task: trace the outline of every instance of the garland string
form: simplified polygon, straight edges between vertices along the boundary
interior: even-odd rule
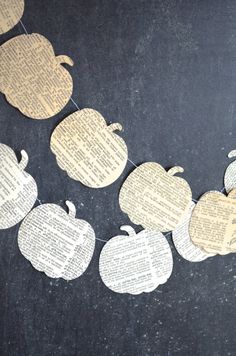
[[[19,22],[22,27],[22,28],[26,35],[28,35],[29,34],[27,30],[25,25],[24,24],[20,18],[20,20]],[[77,110],[81,110],[80,108],[73,98],[71,97],[70,99],[72,103],[73,103]],[[128,161],[136,168],[138,167],[132,160],[128,158]],[[108,242],[108,240],[104,240],[96,237],[96,241],[97,240],[101,242],[105,242],[104,243]],[[172,232],[171,231],[167,233],[164,233],[164,236],[167,237],[170,235],[171,235]],[[222,193],[226,192],[224,187],[219,191]],[[192,198],[192,201],[197,204],[198,200]],[[40,203],[38,204],[42,204],[41,200],[37,198],[37,201]]]

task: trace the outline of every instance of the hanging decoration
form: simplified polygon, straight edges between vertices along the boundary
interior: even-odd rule
[[[225,188],[227,193],[229,193],[232,189],[236,188],[236,160],[234,160],[227,168],[225,172],[224,181]],[[232,150],[228,155],[229,159],[234,158],[236,157],[236,150]]]
[[[22,159],[19,163],[13,150],[8,146],[4,144],[0,144],[0,229],[6,229],[12,227],[22,220],[33,207],[37,198],[37,186],[35,181],[32,176],[25,172],[25,169],[28,163],[28,154],[23,149],[21,152]]]
[[[24,0],[0,0],[0,34],[7,32],[15,26],[20,20],[23,14],[24,10]]]
[[[143,292],[147,293],[152,291],[160,285],[165,283],[171,275],[173,267],[173,260],[171,250],[168,243],[163,234],[159,232],[144,230],[136,234],[135,230],[130,226],[121,226],[121,231],[126,231],[128,235],[121,235],[111,238],[104,246],[101,253],[99,263],[99,269],[101,277],[105,285],[114,292],[121,293],[127,293],[136,295]]]
[[[69,211],[68,215],[62,208],[55,204],[43,204],[33,209],[23,222],[20,227],[18,235],[18,242],[20,250],[24,257],[30,261],[34,268],[45,273],[48,276],[52,278],[62,278],[66,280],[71,280],[77,278],[83,274],[87,268],[91,260],[95,246],[95,235],[94,231],[89,223],[83,220],[75,218],[76,210],[72,202],[66,201]]]
[[[5,95],[8,102],[12,105],[20,110],[25,116],[35,119],[46,119],[51,117],[60,112],[68,102],[72,94],[73,84],[70,73],[60,64],[65,63],[72,66],[73,62],[69,57],[64,55],[55,57],[54,51],[50,42],[43,36],[39,34],[34,34],[26,35],[24,34],[9,40],[0,47],[0,69],[1,73],[0,90]]]
[[[128,156],[127,147],[123,139],[116,134],[115,131],[122,131],[122,126],[118,123],[114,123],[107,126],[106,121],[100,113],[92,109],[83,109],[70,115],[59,124],[54,131],[51,138],[51,150],[56,156],[57,162],[60,167],[67,172],[70,177],[79,181],[86,186],[93,188],[100,188],[105,187],[113,183],[122,173],[126,165]]]
[[[119,197],[119,201],[122,211],[128,214],[131,221],[135,224],[140,224],[146,229],[155,230],[165,232],[174,230],[181,222],[188,212],[192,197],[191,189],[186,181],[182,178],[174,176],[175,174],[184,172],[182,167],[174,167],[166,171],[160,164],[153,162],[148,162],[141,165],[130,174],[122,186]]]

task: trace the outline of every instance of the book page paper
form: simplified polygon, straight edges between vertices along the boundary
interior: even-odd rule
[[[192,212],[195,206],[196,205],[193,201],[190,207],[189,212],[185,217],[182,223],[172,232],[172,236],[173,242],[178,253],[185,259],[191,262],[199,262],[204,260],[214,255],[215,254],[210,254],[206,252],[202,249],[197,246],[194,245],[190,238],[189,233],[189,225]]]
[[[51,150],[56,156],[57,162],[61,169],[65,170],[70,177],[79,181],[86,186],[94,188],[101,188],[111,184],[122,174],[127,162],[128,154],[126,145],[122,138],[117,135],[114,131],[121,131],[122,127],[117,123],[107,126],[106,122],[101,114],[92,109],[84,109],[70,115],[59,124],[54,131],[51,138]]]
[[[0,0],[0,34],[7,32],[15,26],[20,20],[23,14],[24,10],[24,0]]]
[[[119,197],[119,201],[122,211],[128,214],[130,219],[133,223],[142,225],[145,228],[164,232],[174,230],[181,222],[188,212],[192,197],[191,189],[186,181],[182,178],[174,176],[174,174],[183,172],[182,167],[173,167],[168,172],[160,165],[154,162],[148,162],[141,165],[132,172],[128,177],[121,188]]]
[[[31,34],[29,35],[21,35],[11,39],[5,43],[0,48],[0,70],[1,74],[0,83],[0,91],[6,96],[6,100],[12,105],[20,110],[26,116],[35,119],[45,119],[51,117],[60,112],[70,99],[72,93],[73,85],[72,79],[69,73],[61,64],[66,63],[73,66],[72,60],[66,56],[55,56],[53,48],[51,44],[46,38],[39,34]]]
[[[14,226],[23,219],[32,208],[37,198],[37,186],[33,177],[24,171],[28,162],[28,156],[26,152],[22,150],[21,153],[22,157],[20,163],[19,163],[13,150],[6,145],[0,143],[0,229],[5,229]]]
[[[236,190],[232,190],[227,197],[223,194],[219,192],[211,191],[204,194],[200,199],[192,213],[189,230],[190,237],[194,244],[202,248],[209,253],[219,254],[223,255],[232,252],[236,252]]]
[[[77,278],[83,274],[87,268],[91,260],[95,246],[95,234],[90,224],[83,220],[75,219],[75,206],[70,202],[66,202],[69,208],[69,215],[60,207],[54,204],[44,204],[39,206],[32,210],[30,214],[26,217],[20,227],[18,235],[18,242],[20,250],[24,257],[30,261],[34,268],[45,273],[48,276],[52,278],[63,278],[66,280],[71,280]]]
[[[171,275],[173,267],[173,262],[172,253],[168,243],[164,235],[159,232],[144,230],[136,234],[133,228],[129,226],[122,226],[120,230],[127,231],[127,236],[122,235],[112,238],[106,243],[101,252],[99,263],[99,269],[101,277],[105,285],[114,292],[119,293],[139,294],[143,292],[147,293],[152,291],[160,285],[165,283]]]

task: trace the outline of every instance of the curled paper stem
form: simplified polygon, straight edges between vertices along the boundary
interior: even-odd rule
[[[73,60],[68,56],[64,55],[60,55],[56,57],[56,60],[58,64],[68,64],[69,66],[73,66],[74,64]]]
[[[120,227],[120,230],[125,231],[127,232],[129,236],[133,236],[137,234],[136,233],[133,227],[132,227],[128,225],[124,225]]]
[[[25,150],[21,150],[21,160],[19,164],[19,168],[23,171],[27,167],[28,163],[29,160],[28,155]]]
[[[70,216],[74,218],[75,218],[76,214],[76,210],[75,205],[71,202],[67,200],[66,202],[65,202],[67,206],[69,211],[68,214]]]
[[[183,168],[179,166],[174,166],[176,167],[173,167],[168,170],[168,174],[173,175],[177,174],[178,173],[183,173],[184,171],[184,169]]]
[[[113,123],[108,126],[108,130],[112,132],[115,131],[122,131],[122,125],[118,123]]]
[[[228,153],[228,158],[232,158],[236,157],[236,150],[233,150]]]

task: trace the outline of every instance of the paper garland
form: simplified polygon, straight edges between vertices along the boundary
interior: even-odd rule
[[[234,189],[226,196],[220,192],[212,191],[203,194],[193,211],[189,227],[189,234],[194,244],[202,248],[209,253],[225,255],[232,252],[236,252],[236,189]]]
[[[67,172],[70,177],[79,181],[86,186],[94,188],[101,188],[112,184],[122,173],[126,165],[128,156],[127,147],[123,139],[116,134],[115,131],[122,131],[122,125],[115,123],[107,126],[106,122],[100,113],[92,109],[83,109],[70,115],[59,124],[54,131],[51,138],[51,150],[56,156],[57,162],[60,167]]]
[[[104,246],[100,255],[99,266],[99,271],[104,284],[113,291],[119,293],[127,293],[136,295],[143,292],[147,293],[152,291],[158,287],[158,285],[165,283],[171,275],[173,267],[173,260],[171,250],[167,241],[163,234],[159,232],[144,230],[136,234],[133,228],[129,226],[122,226],[120,229],[127,232],[129,235],[122,235],[111,238]]]
[[[226,191],[228,194],[232,189],[236,188],[236,160],[235,160],[228,166],[225,172],[224,179],[224,183]],[[229,158],[235,158],[236,156],[236,150],[232,150],[228,155]]]
[[[4,144],[0,144],[0,229],[6,229],[15,225],[23,219],[32,208],[37,198],[37,186],[33,177],[24,171],[28,163],[28,154],[22,149],[21,154],[22,158],[19,164],[15,154],[11,148]]]
[[[195,206],[195,202],[192,202],[188,212],[180,226],[179,226],[172,232],[172,236],[173,242],[178,253],[185,259],[190,262],[199,262],[204,260],[215,255],[206,252],[202,249],[195,245],[194,244],[191,240],[189,234],[189,225],[192,214],[192,212]]]
[[[24,10],[24,0],[0,0],[0,34],[2,34],[8,31],[16,25],[20,20],[23,14]]]
[[[95,234],[90,224],[83,220],[75,218],[76,211],[75,207],[72,203],[67,201],[66,203],[69,209],[69,215],[60,207],[54,204],[44,204],[33,209],[23,222],[20,227],[18,235],[18,242],[20,250],[24,257],[29,260],[36,269],[43,272],[48,276],[52,278],[63,278],[66,280],[71,280],[77,278],[82,275],[87,268],[91,260],[95,246]]]
[[[164,232],[174,230],[181,222],[184,217],[187,213],[191,203],[192,195],[191,190],[188,184],[183,178],[175,177],[174,174],[183,172],[183,168],[179,167],[174,167],[167,171],[160,165],[154,162],[148,162],[141,165],[132,172],[123,184],[121,190],[120,190],[119,201],[122,211],[128,214],[130,219],[133,223],[142,225],[145,228]]]
[[[73,62],[69,57],[64,55],[55,57],[54,51],[52,45],[46,38],[39,34],[31,34],[29,35],[21,35],[9,40],[0,47],[0,70],[1,74],[0,91],[5,95],[8,102],[12,105],[17,108],[26,116],[35,119],[46,119],[60,112],[70,99],[72,93],[73,85],[72,79],[69,73],[61,64],[66,63],[72,66]]]

